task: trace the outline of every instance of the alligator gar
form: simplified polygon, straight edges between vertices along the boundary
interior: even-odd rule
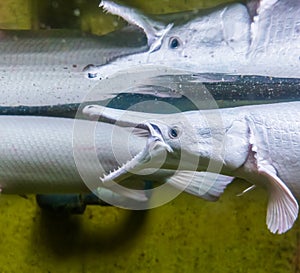
[[[130,106],[129,102],[138,97],[148,99],[154,96],[168,98],[174,103],[173,97],[180,98],[185,94],[181,88],[158,92],[157,87],[160,75],[172,75],[165,81],[172,82],[178,80],[171,77],[184,73],[191,75],[191,71],[196,71],[198,76],[191,79],[191,84],[196,80],[204,85],[217,100],[251,100],[260,99],[281,100],[299,97],[299,41],[299,21],[293,17],[299,13],[298,2],[284,0],[276,2],[266,9],[267,1],[263,1],[258,13],[256,5],[248,9],[242,4],[233,4],[209,11],[192,12],[168,16],[163,21],[174,22],[174,26],[168,22],[164,24],[142,15],[135,10],[116,5],[109,1],[101,2],[105,8],[124,17],[130,22],[143,30],[144,34],[136,29],[126,28],[110,34],[99,37],[70,31],[0,31],[0,114],[13,115],[28,115],[37,114],[74,116],[80,104],[102,101],[104,105],[112,98],[121,93],[129,94],[111,102],[110,106],[124,109]],[[251,42],[253,50],[247,52],[246,74],[259,74],[259,69],[273,68],[271,77],[261,76],[233,76],[218,72],[232,73],[235,67],[232,62],[240,63],[244,58],[242,54],[234,55],[239,48],[250,48],[249,44],[253,22],[259,22],[259,26],[264,25],[269,18],[271,8],[272,20],[270,35],[264,35],[265,28],[259,27],[258,37],[269,37],[265,53],[271,60],[266,63],[258,43]],[[186,41],[183,46],[172,49],[168,47],[169,40],[175,36]],[[145,62],[137,59],[147,55],[146,68],[141,68]],[[202,54],[196,54],[201,60],[194,64],[197,59],[192,55],[200,49]],[[246,34],[238,37],[228,38],[244,30]],[[104,77],[104,69],[115,76]],[[182,57],[182,52],[189,52],[190,58]],[[216,52],[216,64],[211,56],[212,52]],[[102,81],[92,81],[83,76],[90,78],[102,79]],[[285,73],[278,73],[278,64]],[[149,67],[154,61],[155,65],[149,73]],[[294,54],[298,55],[295,67],[294,63]],[[92,63],[97,63],[100,67],[88,66]],[[125,71],[125,75],[115,73],[120,70]],[[185,77],[178,85],[189,80]],[[255,53],[255,59],[252,58],[250,52]],[[273,78],[276,76],[283,76],[288,78]],[[293,8],[291,12],[286,2]],[[279,13],[281,22],[276,19]],[[198,49],[197,39],[201,41]],[[278,58],[284,58],[284,62],[281,62]],[[132,94],[144,95],[132,97]],[[298,79],[290,78],[297,75]],[[270,50],[275,53],[269,55]],[[199,65],[194,70],[194,65]],[[193,91],[197,88],[192,86]],[[214,34],[215,38],[209,36]],[[278,46],[282,46],[279,51]],[[145,52],[141,54],[133,53]]]
[[[130,23],[140,27],[146,34],[150,46],[149,51],[118,58],[108,64],[87,68],[86,77],[97,79],[103,79],[120,70],[125,70],[133,66],[150,65],[157,65],[180,69],[194,73],[218,73],[240,75],[255,75],[288,78],[300,78],[300,2],[296,0],[253,0],[247,5],[236,3],[223,5],[218,8],[204,12],[191,12],[188,17],[184,16],[181,23],[174,23],[174,25],[166,24],[164,30],[160,28],[161,35],[157,38],[153,38],[152,31],[159,23],[152,20],[147,16],[136,11],[116,4],[111,1],[103,0],[100,5],[104,10],[122,17]]]
[[[104,177],[103,182],[114,180],[118,183],[128,176],[127,171],[139,170],[143,169],[143,165],[151,159],[152,167],[156,167],[155,158],[163,149],[168,154],[164,163],[161,168],[191,171],[188,175],[178,176],[171,183],[176,186],[184,188],[188,185],[187,192],[200,196],[199,188],[206,193],[206,197],[220,195],[225,187],[236,177],[243,179],[254,185],[266,187],[269,197],[266,222],[270,231],[274,233],[284,233],[292,227],[298,215],[298,204],[294,196],[300,197],[300,102],[290,102],[265,105],[256,105],[222,109],[191,111],[174,114],[164,115],[125,111],[112,109],[104,109],[98,106],[89,106],[84,109],[85,114],[92,116],[96,114],[101,116],[101,121],[110,122],[126,127],[137,127],[139,134],[148,134],[149,138],[156,136],[155,146],[151,149],[145,148],[140,152],[138,160],[131,160],[126,165]],[[207,172],[207,179],[200,180],[193,177],[192,171]],[[211,179],[215,172],[215,179]],[[221,173],[221,180],[217,175]]]
[[[112,97],[116,97],[120,93],[126,93],[126,83],[128,88],[132,87],[138,77],[142,83],[143,78],[162,74],[158,68],[151,72],[147,71],[141,74],[131,73],[122,80],[122,76],[116,77],[115,82],[111,79],[99,86],[99,82],[94,82],[84,77],[84,68],[96,60],[100,63],[104,63],[121,55],[131,54],[134,52],[147,51],[148,45],[144,34],[135,27],[130,26],[109,34],[101,36],[97,36],[84,33],[78,31],[62,30],[18,31],[0,30],[0,114],[11,115],[37,115],[74,116],[81,103],[88,102],[101,101],[105,103]],[[154,94],[153,89],[141,89],[139,93],[150,95]],[[118,98],[118,107],[123,104],[128,107],[128,100]],[[133,90],[128,90],[130,96]],[[173,70],[168,73],[173,74]]]
[[[129,131],[121,129],[120,133],[125,139],[113,138],[114,130],[114,126],[105,124],[100,124],[95,126],[89,121],[50,117],[16,116],[0,116],[1,133],[0,156],[0,184],[1,192],[11,194],[44,193],[85,193],[96,189],[101,186],[98,177],[104,173],[118,167],[121,162],[125,162],[138,152],[145,143],[145,139],[136,137],[133,145],[129,143],[128,150],[126,150],[125,140],[129,137]],[[88,184],[84,183],[84,175],[87,171],[92,182]],[[95,128],[95,142],[89,138],[89,130],[93,131]],[[75,127],[80,131],[76,135]],[[95,166],[95,158],[98,163]],[[137,196],[137,198],[143,198],[143,196]],[[95,185],[94,188],[88,186]]]
[[[134,136],[130,130],[109,124],[66,118],[30,116],[17,116],[1,115],[0,120],[1,131],[0,156],[0,188],[2,194],[29,194],[86,193],[91,191],[108,203],[131,209],[147,209],[151,207],[161,205],[162,203],[148,204],[148,195],[156,192],[155,188],[144,190],[145,181],[163,184],[162,194],[167,191],[169,196],[162,202],[167,202],[175,197],[181,192],[167,185],[170,178],[178,175],[172,170],[148,170],[146,175],[131,174],[126,181],[126,187],[117,184],[105,185],[98,179],[123,165],[139,154],[147,142],[147,136]],[[196,176],[202,177],[202,173],[197,173]]]
[[[97,85],[84,77],[83,70],[85,66],[97,60],[97,62],[104,63],[118,56],[147,50],[147,45],[144,34],[131,28],[126,28],[106,35],[100,36],[85,34],[78,31],[62,30],[18,31],[0,30],[0,93],[1,99],[0,106],[1,113],[16,114],[26,114],[26,107],[43,106],[48,107],[51,112],[51,106],[69,105],[69,108],[84,101],[87,93]],[[9,111],[9,108],[19,107],[13,111]]]

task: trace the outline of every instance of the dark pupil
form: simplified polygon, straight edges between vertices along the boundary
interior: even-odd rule
[[[179,46],[179,42],[178,39],[174,38],[175,39],[172,39],[170,46],[172,48],[177,48]]]
[[[172,128],[170,131],[170,133],[171,137],[176,138],[178,135],[178,133],[176,129]]]
[[[96,78],[97,77],[97,73],[88,73],[88,78]]]

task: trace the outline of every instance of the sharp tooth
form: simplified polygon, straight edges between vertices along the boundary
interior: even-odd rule
[[[100,180],[103,184],[103,180],[104,181],[106,176],[104,174],[101,178],[100,176]]]

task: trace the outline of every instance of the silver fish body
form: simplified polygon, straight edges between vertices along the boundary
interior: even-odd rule
[[[33,193],[75,193],[88,192],[100,186],[99,177],[129,160],[145,145],[145,138],[134,138],[134,146],[129,140],[130,132],[126,130],[117,131],[113,125],[95,123],[88,121],[63,118],[23,116],[0,116],[1,135],[0,152],[0,187],[2,193],[20,194]],[[85,184],[84,179],[84,173],[88,173],[92,184]],[[124,138],[114,137],[114,134],[121,134]]]
[[[223,109],[192,111],[175,114],[164,115],[129,112],[125,115],[119,110],[113,110],[107,109],[102,112],[102,120],[108,122],[117,122],[122,126],[137,126],[152,137],[158,133],[156,147],[162,141],[162,147],[168,147],[168,154],[163,168],[191,171],[206,172],[208,177],[201,180],[186,176],[173,181],[173,185],[184,187],[187,192],[203,197],[203,193],[213,196],[219,196],[227,185],[236,177],[244,179],[255,185],[262,186],[268,190],[269,198],[267,217],[267,225],[272,233],[282,233],[291,228],[298,215],[298,203],[294,196],[300,198],[300,121],[299,117],[300,111],[300,102],[290,102],[265,105],[256,105]],[[97,113],[97,107],[91,107],[84,111],[89,115]],[[121,179],[116,171],[110,175],[110,179]],[[137,161],[136,165],[140,170],[142,163]],[[146,158],[150,155],[144,152]]]
[[[247,91],[238,93],[253,98],[251,90],[255,88],[257,94],[267,96],[271,92],[276,99],[282,88],[292,90],[298,97],[299,81],[291,77],[298,77],[299,65],[299,2],[294,0],[284,1],[262,1],[263,5],[258,12],[252,8],[253,13],[244,5],[238,4],[224,5],[209,12],[192,12],[179,16],[167,16],[166,22],[174,22],[174,27],[150,19],[134,10],[115,5],[114,13],[124,17],[136,27],[142,28],[144,34],[134,29],[127,28],[101,37],[74,32],[58,31],[42,31],[38,32],[20,31],[0,31],[0,97],[0,114],[42,114],[74,116],[81,103],[101,101],[105,104],[119,93],[136,93],[148,96],[180,97],[182,90],[175,92],[153,91],[161,75],[173,75],[181,71],[185,74],[201,73],[200,77],[193,79],[204,84],[212,94],[227,94],[227,83],[236,85],[235,89]],[[258,74],[279,77],[287,77],[287,79],[263,77],[252,79],[252,75]],[[107,10],[113,5],[111,1],[101,1]],[[131,88],[138,79],[138,83],[147,82],[146,86]],[[170,49],[170,44],[176,44],[175,38],[180,40],[177,47]],[[243,75],[236,80],[231,77],[230,73]],[[255,40],[252,31],[253,26],[257,27]],[[119,99],[114,101],[119,101],[113,107],[121,108]],[[115,72],[125,71],[125,77]],[[250,80],[243,78],[245,74],[250,75]],[[91,63],[102,65],[98,67],[88,65]],[[93,81],[89,78],[102,79],[102,81]],[[150,76],[148,69],[153,70]],[[270,8],[263,8],[269,4]]]
[[[116,170],[122,169],[127,163],[139,157],[140,151],[144,149],[147,142],[147,136],[136,136],[130,129],[101,122],[64,118],[28,116],[10,116],[0,115],[0,121],[1,131],[0,135],[2,140],[0,144],[0,188],[2,194],[45,194],[78,193],[92,192],[107,203],[129,209],[147,209],[161,205],[175,198],[181,191],[169,185],[168,180],[172,177],[177,175],[172,169],[149,168],[141,174],[137,172],[126,173],[127,177],[124,181],[124,186],[115,183],[103,184],[102,180]],[[148,203],[149,197],[153,194],[160,197],[154,202]],[[150,181],[162,185],[158,189],[149,187]],[[202,173],[195,173],[195,177],[202,177]]]
[[[86,66],[95,62],[104,63],[118,56],[147,50],[147,46],[145,38],[143,34],[135,29],[130,28],[126,28],[108,35],[100,36],[86,34],[76,31],[57,30],[31,31],[16,31],[0,30],[0,94],[1,98],[0,109],[1,113],[8,113],[16,114],[6,108],[20,107],[46,107],[51,108],[51,106],[79,104],[86,99],[87,94],[96,86],[96,83],[90,81],[84,77],[83,71]],[[24,108],[17,113],[26,112]]]

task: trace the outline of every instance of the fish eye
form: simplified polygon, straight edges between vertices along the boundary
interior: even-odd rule
[[[96,78],[97,77],[97,73],[88,73],[88,78]]]
[[[171,129],[170,127],[169,133],[169,137],[175,139],[173,138],[177,138],[179,135],[179,129],[176,127],[172,127]]]
[[[175,49],[179,47],[181,44],[180,40],[176,37],[171,37],[169,41],[169,46],[171,49]]]

